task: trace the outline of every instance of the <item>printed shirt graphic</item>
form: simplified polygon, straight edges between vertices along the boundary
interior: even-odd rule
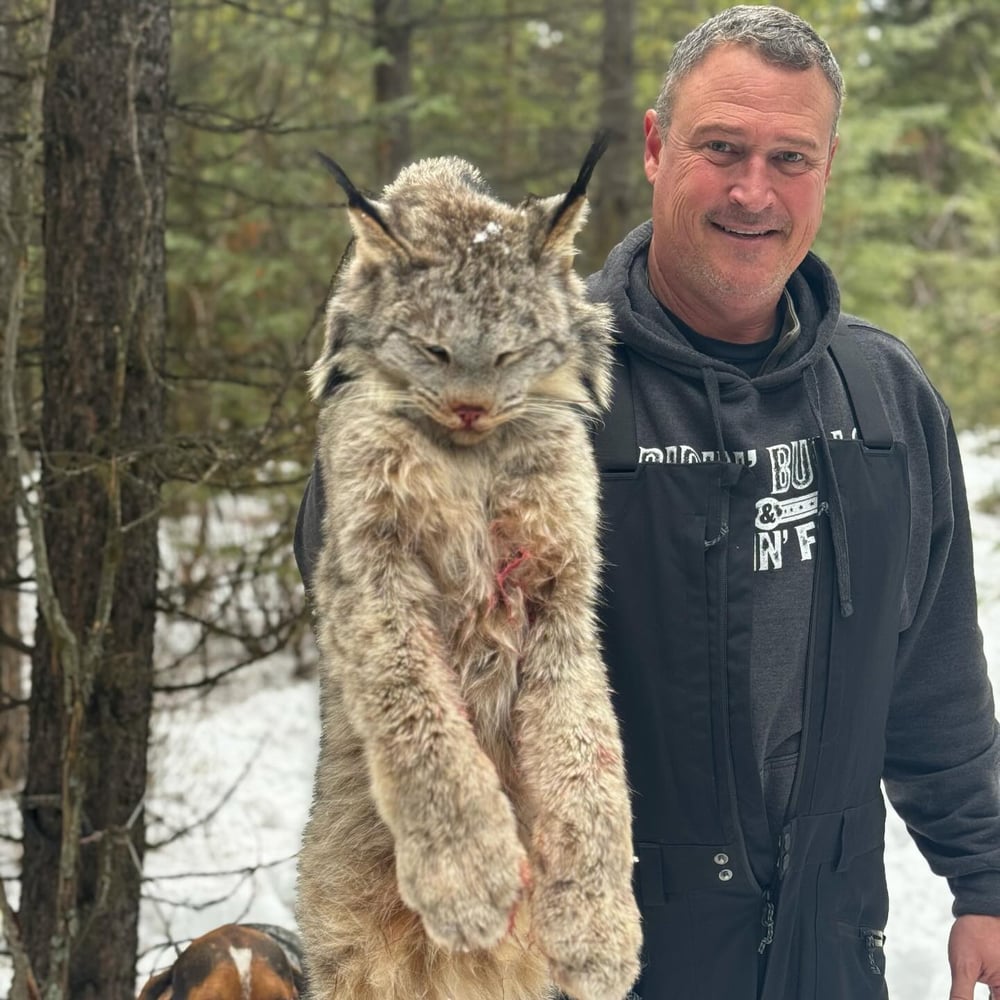
[[[825,502],[820,499],[816,472],[813,440],[805,438],[745,451],[727,452],[725,460],[739,463],[748,469],[757,487],[755,524],[754,567],[757,572],[785,570],[789,565],[813,561],[816,543],[817,517],[826,510]],[[639,462],[688,464],[720,461],[718,451],[704,451],[687,444],[669,444],[658,448],[639,445]],[[845,433],[838,430],[830,433],[831,438],[842,439]]]

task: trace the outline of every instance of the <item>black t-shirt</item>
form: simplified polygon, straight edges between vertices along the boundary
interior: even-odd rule
[[[765,361],[776,346],[785,325],[786,310],[786,298],[782,296],[778,308],[774,330],[768,339],[751,343],[737,343],[705,336],[699,333],[661,304],[661,309],[669,320],[685,338],[693,348],[701,353],[739,368],[751,377],[756,375]]]

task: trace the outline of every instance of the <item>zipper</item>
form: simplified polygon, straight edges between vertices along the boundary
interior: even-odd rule
[[[812,733],[813,699],[816,676],[816,654],[818,621],[822,615],[820,605],[822,581],[825,570],[826,546],[823,542],[826,538],[829,545],[829,527],[827,523],[818,540],[813,572],[809,634],[806,657],[803,697],[802,726],[799,743],[799,757],[785,816],[796,816],[804,771],[807,761],[806,754],[811,751],[809,740]],[[779,846],[779,877],[785,873],[782,869],[782,858],[786,870],[790,845],[782,842]],[[819,525],[825,523],[818,518]]]
[[[728,485],[723,482],[719,486],[717,515],[717,534],[706,542],[706,556],[715,551],[717,561],[719,610],[718,627],[716,637],[722,693],[722,716],[724,728],[723,739],[728,751],[726,756],[728,789],[734,841],[745,872],[752,886],[759,892],[764,891],[753,872],[747,850],[740,816],[736,785],[736,777],[732,757],[734,750],[731,734],[727,647],[728,625],[728,544],[717,544],[726,540],[729,533],[729,524],[731,500]],[[711,523],[709,530],[715,529],[716,525]]]
[[[767,949],[772,943],[774,938],[775,916],[775,906],[772,891],[769,886],[765,891],[763,899],[763,905],[761,917],[761,922],[764,928],[764,932],[758,947],[758,955],[764,955]]]

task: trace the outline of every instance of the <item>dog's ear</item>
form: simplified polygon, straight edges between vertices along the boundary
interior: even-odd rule
[[[171,1000],[173,995],[172,988],[172,983],[173,967],[156,974],[147,981],[139,995],[138,1000]]]

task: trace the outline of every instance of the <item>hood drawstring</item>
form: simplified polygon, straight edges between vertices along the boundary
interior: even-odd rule
[[[721,419],[721,397],[717,372],[711,367],[705,366],[700,369],[706,390],[715,430],[720,462],[728,462],[729,458],[725,448]]]
[[[841,615],[846,618],[853,614],[850,562],[847,538],[846,521],[840,489],[826,432],[822,421],[818,380],[813,367],[809,366],[804,372],[804,379],[809,405],[819,433],[819,452],[825,465],[830,485],[829,500],[827,506],[831,521],[834,557]]]
[[[720,483],[723,489],[728,491],[744,471],[743,466],[732,461],[726,450],[721,421],[721,396],[717,372],[712,368],[704,365],[700,370],[703,379],[715,429],[718,453],[718,460],[723,466]],[[705,540],[706,549],[710,548],[725,539],[729,533],[729,523],[720,515],[718,534]]]

